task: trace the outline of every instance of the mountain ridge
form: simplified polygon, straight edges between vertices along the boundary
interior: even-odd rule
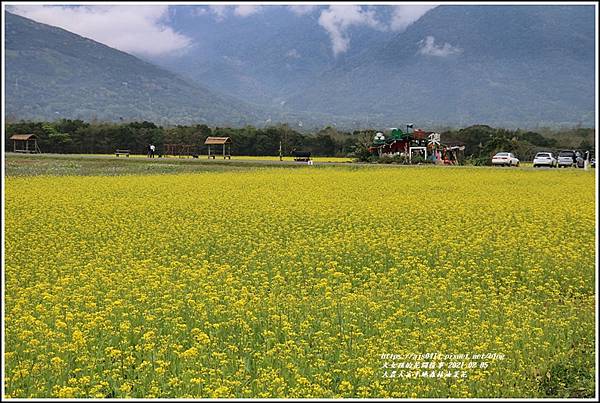
[[[208,121],[215,124],[243,125],[261,119],[266,119],[267,113],[226,95],[218,95],[185,77],[126,53],[60,28],[40,23],[6,12],[6,114],[31,119],[48,119],[60,117],[108,120],[131,119],[162,121],[175,121],[179,123],[190,123]]]
[[[479,123],[506,126],[542,126],[548,124],[580,124],[593,125],[595,120],[594,97],[594,55],[593,14],[577,6],[549,9],[542,6],[521,6],[517,9],[504,6],[468,6],[470,24],[454,24],[450,29],[440,22],[456,20],[464,21],[464,8],[457,6],[440,6],[426,14],[418,21],[386,43],[376,46],[348,61],[347,66],[325,72],[312,88],[297,92],[289,103],[290,108],[312,108],[323,112],[336,113],[332,102],[318,102],[319,94],[326,93],[336,101],[336,106],[353,113],[382,113],[387,116],[400,115],[408,119],[462,126]],[[510,21],[500,38],[496,32],[500,27],[490,27],[501,9]],[[478,35],[497,38],[498,42],[485,47]],[[568,22],[581,20],[584,15],[589,20],[574,29]],[[555,42],[544,40],[549,31],[561,41]],[[361,94],[362,103],[351,102],[352,94]],[[536,15],[542,13],[547,20],[536,24]],[[419,53],[428,46],[431,54]],[[444,54],[444,48],[448,54],[444,58],[435,54]],[[564,21],[557,23],[557,13]],[[530,41],[524,46],[523,38]]]
[[[428,12],[402,32],[360,26],[347,30],[351,48],[336,57],[332,55],[330,38],[320,25],[317,13],[306,17],[294,16],[282,6],[262,7],[265,11],[237,20],[237,24],[214,22],[206,12],[200,20],[193,16],[194,7],[179,6],[171,23],[176,30],[193,39],[194,45],[186,52],[166,57],[136,57],[64,30],[6,13],[6,109],[8,117],[45,119],[60,118],[152,120],[159,124],[204,123],[217,126],[267,125],[285,122],[304,130],[330,125],[348,129],[371,127],[394,127],[406,121],[429,127],[460,127],[473,124],[527,128],[582,125],[590,127],[595,124],[595,54],[594,19],[593,6],[467,6],[441,5]],[[379,6],[378,17],[390,16],[390,7]],[[26,30],[15,36],[14,25]]]

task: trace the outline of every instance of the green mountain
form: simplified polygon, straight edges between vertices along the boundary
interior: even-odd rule
[[[382,43],[374,44],[342,65],[323,73],[308,87],[300,89],[288,99],[287,108],[330,113],[381,115],[384,122],[416,121],[425,126],[440,124],[463,127],[474,124],[485,124],[503,127],[594,126],[596,109],[594,100],[595,80],[595,57],[594,6],[505,6],[464,6],[444,5],[431,10],[405,31]]]
[[[331,47],[331,38],[320,22],[328,7],[322,6],[303,16],[298,16],[281,6],[268,6],[249,16],[236,18],[231,11],[226,20],[220,22],[208,10],[199,15],[193,6],[172,8],[169,23],[178,32],[192,38],[194,45],[187,52],[175,57],[155,57],[151,61],[196,80],[221,93],[226,93],[244,101],[259,102],[282,113],[326,114],[337,117],[321,124],[337,123],[337,127],[395,127],[411,121],[422,127],[466,126],[476,124],[486,124],[499,127],[594,126],[596,113],[595,96],[595,9],[593,5],[441,5],[428,12],[401,32],[358,24],[344,27],[344,18],[338,21],[341,32],[345,32],[350,43],[347,51],[334,56]],[[391,20],[393,7],[389,5],[362,6],[363,13],[374,13],[384,28]],[[348,15],[338,8],[339,16]]]
[[[401,33],[362,25],[348,27],[349,49],[335,57],[331,52],[331,38],[320,23],[325,6],[299,17],[283,6],[269,6],[250,16],[236,17],[230,8],[228,19],[221,21],[205,8],[200,14],[196,6],[170,6],[169,24],[177,32],[191,38],[193,45],[185,52],[143,60],[57,28],[40,24],[6,13],[6,117],[50,119],[63,117],[106,120],[151,120],[159,124],[172,123],[241,126],[248,124],[259,126],[286,122],[296,129],[309,131],[328,125],[352,130],[364,127],[395,127],[409,121],[426,128],[461,127],[478,124],[512,128],[595,126],[595,43],[594,7],[587,5],[475,5],[442,5],[428,12]],[[392,6],[371,6],[362,10],[377,13],[377,21],[391,21]]]
[[[59,118],[73,118],[117,121],[121,120],[149,120],[159,124],[174,123],[182,124],[195,123],[235,126],[263,122],[270,116],[257,107],[211,91],[194,82],[125,53],[67,31],[5,12],[5,89],[6,119],[53,120]]]

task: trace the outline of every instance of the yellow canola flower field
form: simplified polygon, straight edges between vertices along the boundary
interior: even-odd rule
[[[581,170],[545,171],[430,167],[384,168],[309,167],[305,168],[156,176],[7,178],[5,192],[5,397],[327,397],[493,397],[594,396],[594,336],[595,216],[594,173]]]

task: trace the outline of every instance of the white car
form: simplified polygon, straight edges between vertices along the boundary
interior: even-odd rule
[[[535,155],[535,156],[533,160],[533,165],[534,169],[536,167],[547,166],[552,168],[557,166],[557,160],[553,155],[551,152],[540,152]]]
[[[509,166],[519,166],[519,161],[512,153],[506,152],[500,152],[498,153],[492,157],[492,165]]]

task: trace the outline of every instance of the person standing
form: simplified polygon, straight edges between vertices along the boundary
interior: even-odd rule
[[[150,147],[151,153],[151,157],[154,158],[155,152],[155,145],[151,144]]]
[[[590,158],[590,154],[589,150],[586,150],[584,156],[584,169],[587,170],[589,169]]]

